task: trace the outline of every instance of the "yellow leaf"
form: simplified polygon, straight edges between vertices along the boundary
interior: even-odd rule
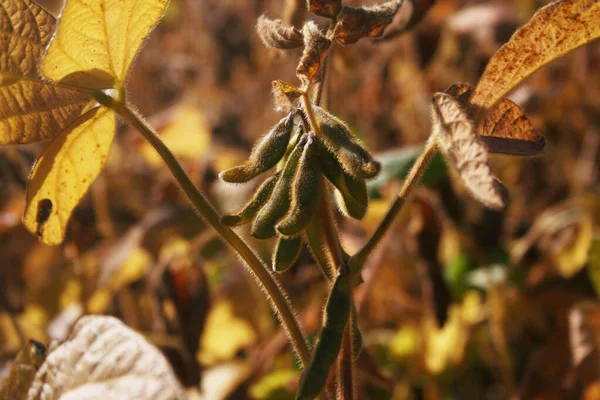
[[[199,354],[199,361],[205,365],[210,365],[220,361],[225,361],[233,359],[238,351],[252,344],[256,341],[256,334],[248,322],[236,316],[233,311],[233,306],[230,302],[224,301],[220,301],[212,307],[207,318],[205,329],[201,339],[201,348]]]
[[[90,94],[69,89],[43,81],[38,72],[41,58],[54,30],[56,23],[55,18],[40,7],[29,0],[0,0],[0,145],[12,143],[28,143],[48,139],[54,136],[78,118],[92,102]]]
[[[88,112],[53,140],[36,163],[32,171],[29,181],[24,223],[28,230],[38,235],[44,243],[51,245],[60,243],[64,237],[67,223],[72,211],[99,173],[105,162],[115,131],[115,114],[110,110],[100,107]]]
[[[160,134],[162,140],[176,157],[186,159],[192,159],[200,157],[208,152],[210,147],[210,127],[203,115],[198,108],[187,105],[182,105],[173,114],[171,121],[165,128],[161,129]],[[149,164],[155,167],[163,165],[162,159],[158,155],[154,149],[148,142],[144,142],[140,150],[143,156]]]
[[[509,41],[497,51],[488,64],[479,82],[471,99],[471,105],[485,109],[489,109],[500,99],[525,78],[542,66],[575,48],[585,44],[600,36],[600,2],[585,0],[560,0],[546,6],[538,11],[528,23],[515,32]]]
[[[145,38],[161,18],[168,4],[168,0],[68,0],[62,14],[59,28],[48,49],[42,65],[42,73],[49,79],[78,87],[95,89],[122,88],[129,67]]]

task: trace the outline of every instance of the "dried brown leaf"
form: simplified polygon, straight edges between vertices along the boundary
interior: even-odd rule
[[[344,6],[339,16],[333,32],[335,40],[342,44],[347,45],[353,44],[362,38],[374,38],[382,36],[385,28],[391,23],[403,0],[392,0],[387,2],[369,7],[353,8],[355,7]]]
[[[587,43],[600,36],[600,2],[588,0],[559,0],[544,7],[535,14],[528,23],[515,32],[509,41],[498,50],[487,66],[476,88],[471,101],[473,105],[482,109],[489,109],[525,78],[540,67],[573,49]]]
[[[303,35],[299,30],[293,27],[284,26],[281,20],[272,20],[264,15],[258,18],[256,29],[259,36],[266,46],[279,49],[292,49],[300,47],[303,45]]]
[[[3,38],[0,42],[0,145],[4,144],[29,143],[48,139],[56,135],[80,116],[92,100],[90,95],[58,86],[43,80],[39,73],[40,61],[56,27],[56,19],[42,8],[29,0],[0,0],[0,34]]]
[[[113,398],[152,399],[185,399],[184,393],[163,355],[140,335],[128,328],[121,322],[113,317],[97,316],[86,316],[78,321],[67,341],[50,353],[36,375],[27,398],[31,400],[36,399],[52,400]]]
[[[280,80],[272,81],[272,91],[275,103],[276,110],[288,111],[288,112],[295,108],[298,99],[302,93],[298,88],[291,84],[284,82]]]
[[[304,38],[304,50],[298,66],[296,72],[299,78],[303,83],[308,84],[309,82],[318,81],[320,68],[326,55],[328,50],[331,45],[331,41],[325,36],[314,22],[308,21],[304,26],[302,31]]]
[[[477,126],[477,133],[489,152],[519,155],[531,155],[543,152],[545,145],[545,140],[536,130],[521,108],[509,99],[503,98],[491,108]],[[446,90],[446,93],[454,97],[467,112],[469,118],[473,118],[477,112],[477,108],[471,105],[470,100],[473,94],[474,88],[466,83],[457,83]]]
[[[437,138],[440,146],[450,163],[459,174],[466,187],[476,199],[488,207],[498,209],[505,205],[507,195],[505,189],[494,176],[489,165],[487,150],[475,133],[473,125],[460,105],[452,96],[444,93],[436,93],[433,97],[432,109],[433,127],[434,134]]]
[[[313,13],[320,16],[329,18],[333,18],[337,16],[340,12],[342,8],[342,0],[308,0],[308,10]]]
[[[407,3],[403,3],[403,8],[401,18],[394,18],[393,22],[386,32],[384,36],[377,40],[377,42],[386,41],[399,36],[415,28],[426,16],[430,8],[435,4],[436,0],[408,0]]]

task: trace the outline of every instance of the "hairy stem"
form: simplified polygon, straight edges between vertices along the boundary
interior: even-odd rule
[[[427,168],[437,150],[436,142],[432,136],[427,143],[423,152],[415,162],[408,174],[399,193],[373,234],[361,250],[351,257],[350,261],[351,271],[351,275],[354,276],[359,272],[368,257],[377,246],[390,228],[392,223]]]
[[[352,400],[356,399],[356,384],[354,376],[353,340],[352,329],[352,322],[350,320],[343,332],[342,348],[338,357],[338,378],[338,398],[345,400]],[[352,313],[351,312],[350,319],[353,318]]]
[[[102,98],[98,101],[113,109],[122,117],[139,131],[158,153],[171,171],[183,191],[201,217],[216,230],[223,240],[227,242],[239,255],[251,271],[259,284],[265,291],[274,310],[279,316],[298,355],[303,366],[307,365],[311,357],[301,329],[290,304],[283,290],[278,284],[265,265],[238,235],[229,227],[221,223],[220,216],[198,189],[194,185],[171,152],[162,141],[152,127],[147,124],[138,114],[126,104],[110,99]]]
[[[317,120],[313,110],[312,105],[309,99],[308,93],[304,92],[301,97],[302,99],[302,106],[306,116],[308,119],[310,127],[314,134],[321,136],[320,126],[317,122]]]

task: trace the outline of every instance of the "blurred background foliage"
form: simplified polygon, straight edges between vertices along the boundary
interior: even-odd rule
[[[510,94],[548,141],[544,156],[525,158],[492,155],[493,169],[512,194],[509,206],[502,212],[486,210],[470,199],[440,159],[432,164],[421,186],[365,269],[356,298],[364,349],[358,362],[360,399],[501,399],[517,396],[524,399],[600,398],[599,370],[600,316],[599,167],[600,115],[600,43],[596,40],[541,69]],[[137,133],[121,125],[105,169],[73,216],[65,244],[53,248],[42,245],[21,226],[27,176],[41,145],[1,148],[0,160],[0,380],[5,378],[24,337],[63,340],[76,319],[87,313],[115,315],[165,352],[192,399],[292,399],[297,388],[298,364],[279,325],[264,298],[239,261],[193,213],[155,153]],[[243,162],[255,140],[283,116],[272,109],[271,81],[279,78],[293,83],[300,50],[283,53],[264,48],[253,28],[261,13],[300,26],[307,16],[303,0],[173,0],[170,9],[139,55],[128,81],[129,100],[155,125],[194,181],[222,212],[232,212],[243,204],[254,188],[221,183],[216,177],[219,171]],[[422,23],[412,32],[382,42],[361,41],[356,47],[335,47],[328,76],[327,100],[333,113],[347,121],[384,164],[382,175],[370,183],[371,206],[363,222],[339,219],[340,234],[349,253],[356,251],[374,229],[429,134],[430,96],[456,82],[476,83],[491,56],[546,1],[526,0],[471,1],[437,0]],[[296,266],[280,277],[311,340],[317,332],[328,286],[306,250]],[[244,227],[239,233],[268,261],[274,242],[252,239]],[[58,15],[60,0],[37,0]]]

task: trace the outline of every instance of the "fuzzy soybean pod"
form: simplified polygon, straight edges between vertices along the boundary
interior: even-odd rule
[[[375,177],[379,172],[381,168],[380,163],[373,159],[368,151],[358,143],[345,123],[320,107],[313,105],[313,109],[318,119],[322,135],[323,144],[334,154],[339,161],[343,169],[349,174],[358,179],[369,179]]]
[[[300,387],[295,400],[311,400],[317,397],[323,389],[326,383],[329,373],[330,368],[336,360],[342,343],[343,332],[348,322],[349,316],[351,312],[351,292],[349,282],[349,275],[347,266],[343,264],[336,279],[325,309],[325,317],[324,324],[322,329],[310,363],[302,375],[300,381]]]
[[[308,134],[298,166],[292,183],[291,198],[292,202],[289,211],[285,217],[276,227],[279,232],[283,235],[290,236],[295,235],[301,231],[310,221],[321,199],[322,193],[321,175],[319,157],[317,137],[313,134]]]
[[[366,185],[364,180],[359,180],[345,173],[337,160],[325,147],[320,147],[320,157],[321,169],[326,178],[334,185],[337,190],[337,194],[336,198],[344,214],[348,215],[356,219],[362,219],[366,213],[368,200],[363,194],[363,189],[359,186],[364,186],[364,194],[366,194]],[[349,182],[353,186],[350,188]]]
[[[261,239],[267,239],[275,236],[275,226],[286,214],[290,208],[291,198],[291,187],[307,138],[304,134],[289,156],[273,190],[271,197],[258,213],[252,224],[251,235],[256,238]]]
[[[253,196],[245,206],[238,213],[226,215],[221,218],[222,223],[230,227],[243,225],[251,221],[267,201],[270,197],[279,177],[280,173],[277,173],[264,181],[255,192]]]
[[[237,166],[222,172],[219,177],[224,181],[232,183],[243,183],[252,179],[275,166],[285,154],[293,129],[293,120],[294,114],[290,113],[289,115],[279,121],[253,148],[249,158],[243,165]]]
[[[302,246],[302,240],[300,236],[291,238],[279,237],[275,249],[272,262],[272,267],[275,272],[284,272],[294,264],[299,257]]]

